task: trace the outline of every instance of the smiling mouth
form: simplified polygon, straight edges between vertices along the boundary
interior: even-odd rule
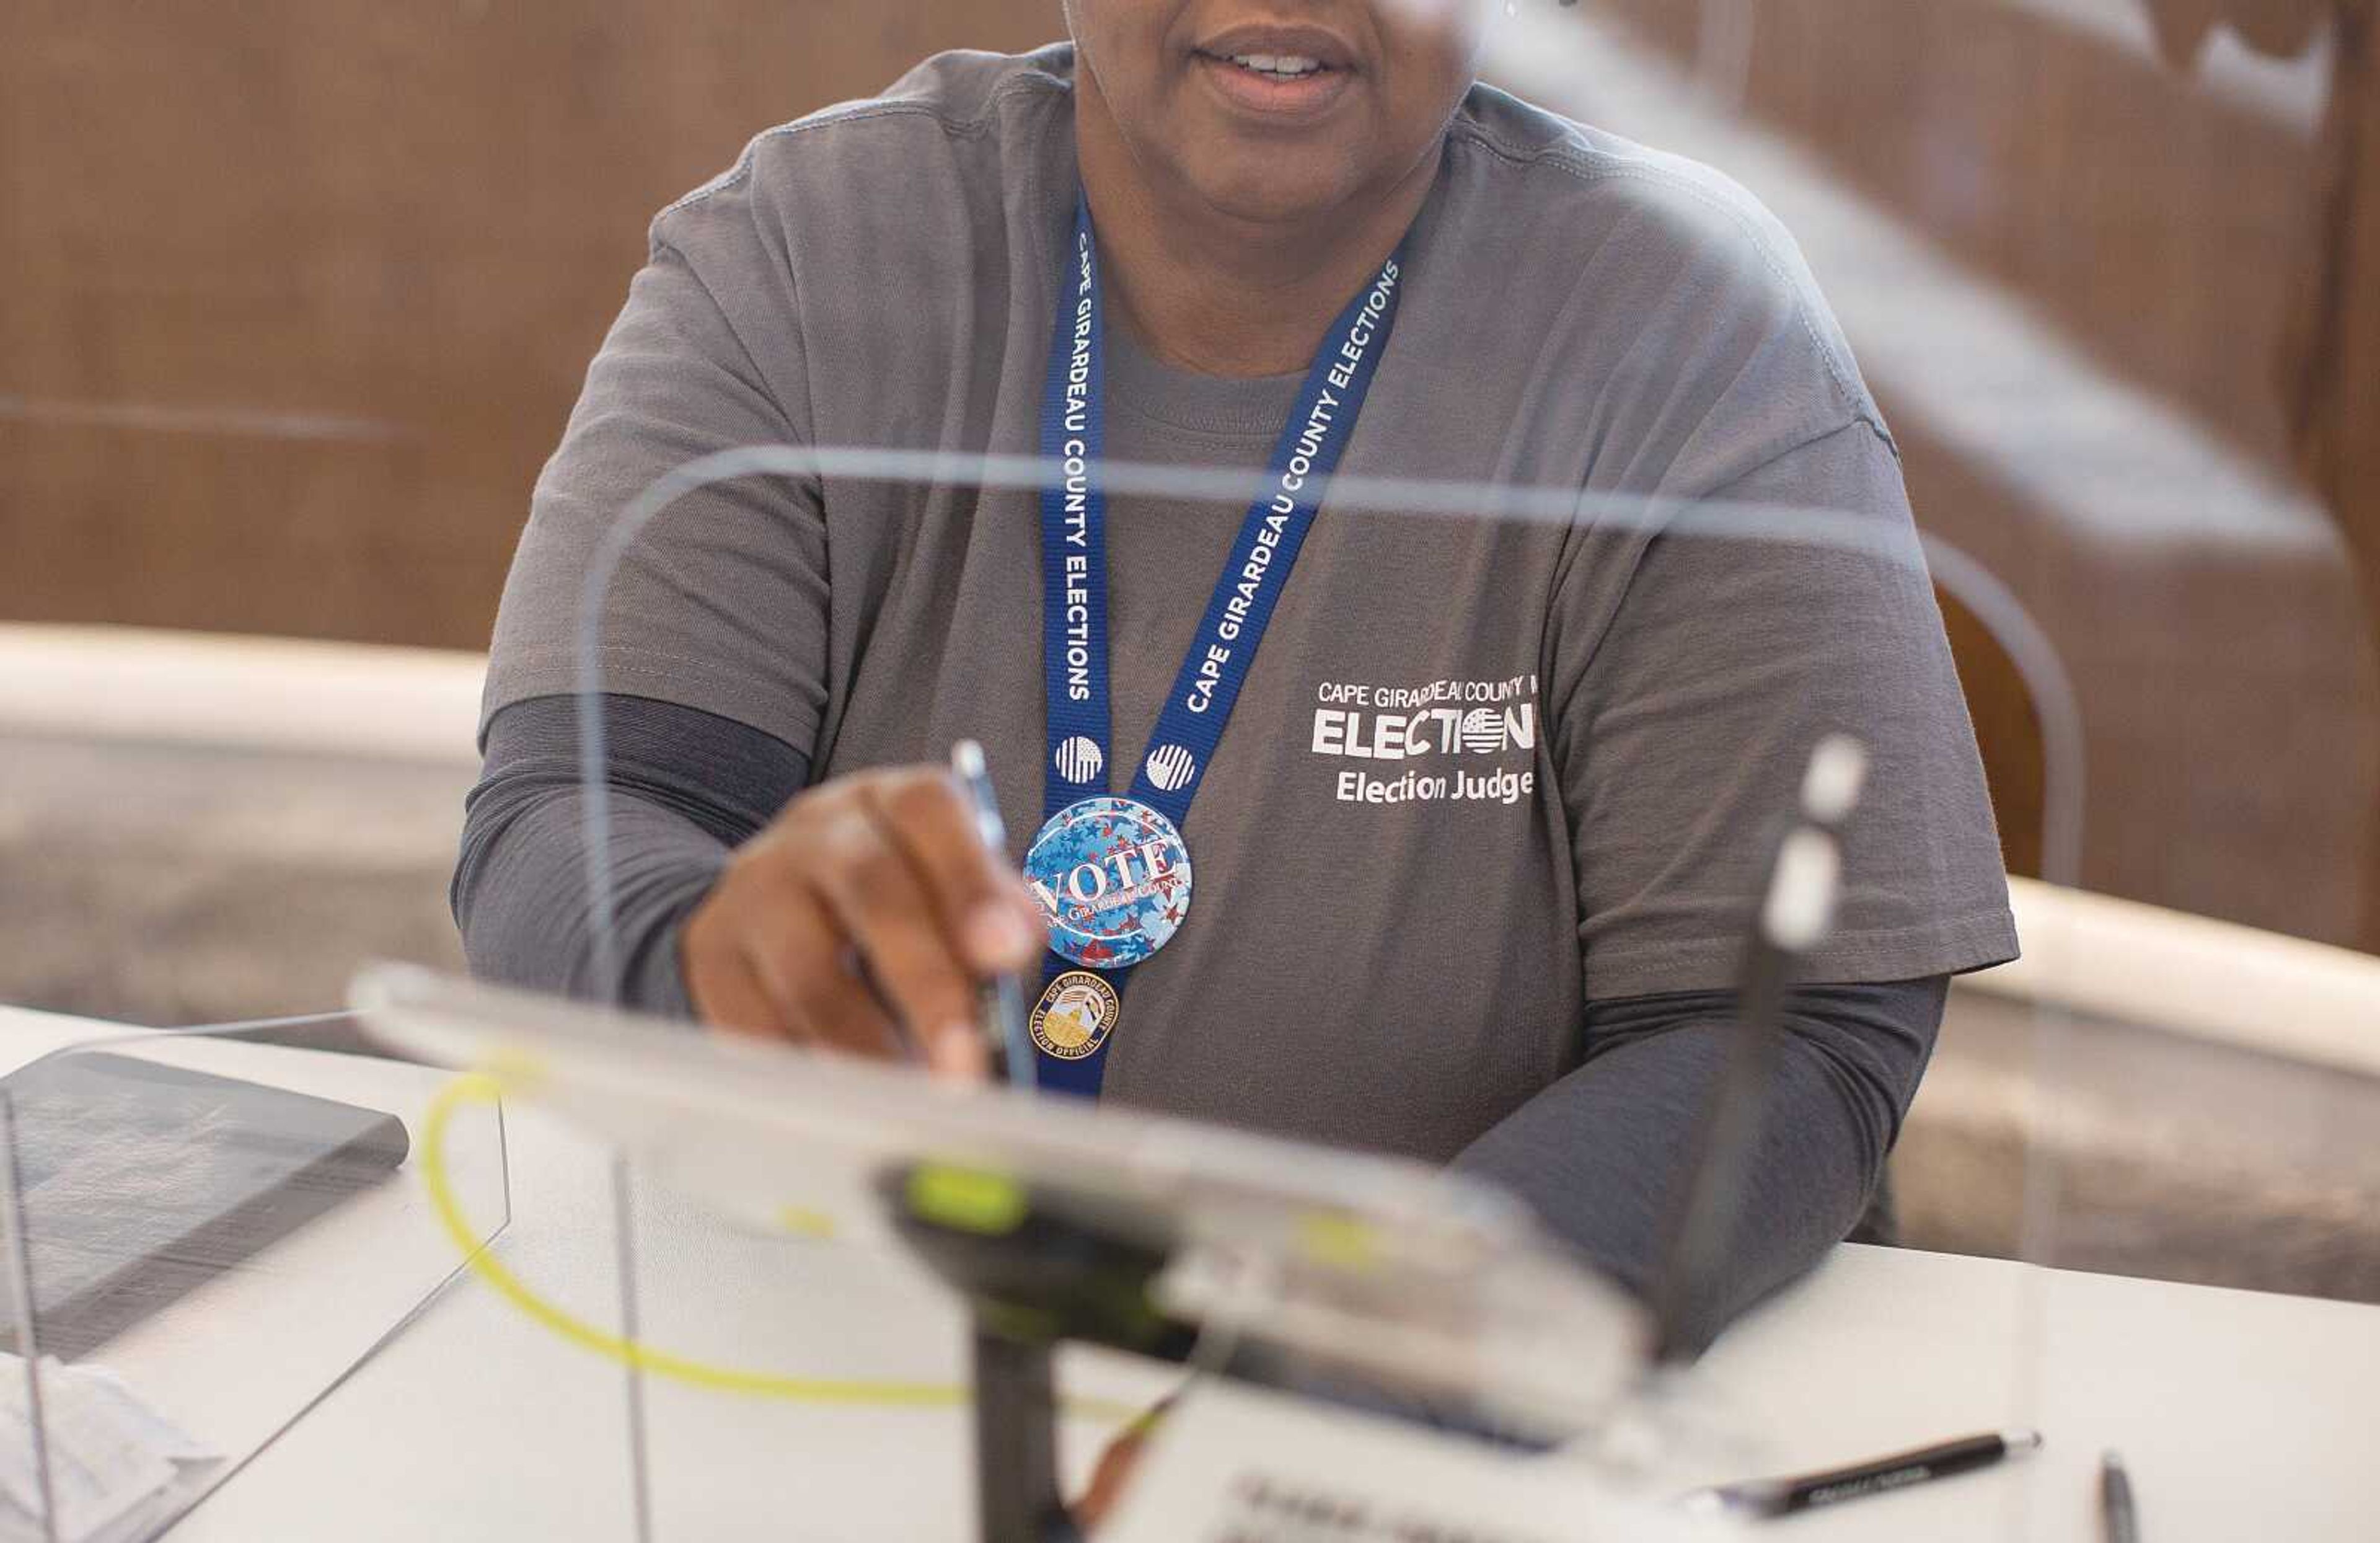
[[[1353,79],[1353,70],[1308,53],[1233,49],[1229,51],[1200,49],[1194,54],[1203,74],[1220,96],[1234,108],[1278,124],[1302,123],[1329,112]]]

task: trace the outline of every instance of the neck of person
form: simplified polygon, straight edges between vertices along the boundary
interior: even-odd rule
[[[1078,153],[1083,182],[1097,219],[1102,278],[1120,317],[1144,349],[1167,365],[1202,375],[1250,378],[1304,371],[1338,313],[1376,275],[1416,215],[1435,178],[1441,151],[1434,150],[1382,196],[1279,221],[1249,219],[1217,209],[1188,188],[1153,186],[1109,123],[1077,107]]]

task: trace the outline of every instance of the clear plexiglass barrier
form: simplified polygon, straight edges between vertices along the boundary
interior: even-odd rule
[[[2168,1485],[2197,1435],[2143,1422],[2143,1410],[2273,1383],[2312,1387],[2290,1435],[2321,1451],[2336,1384],[2372,1355],[2374,1079],[2338,1027],[2368,999],[2368,960],[2020,878],[2013,899],[2025,957],[1952,990],[1941,1044],[1861,1237],[1912,1246],[1847,1248],[1692,1357],[1654,1354],[1680,1305],[1662,1276],[1621,1289],[1562,1242],[1563,1208],[1515,1204],[1497,1176],[1444,1179],[1403,1132],[1348,1143],[1402,1155],[1367,1160],[1226,1130],[1180,1091],[1090,1113],[1056,1094],[955,1088],[759,1042],[711,1043],[677,1026],[386,972],[359,988],[360,1018],[105,1039],[34,1058],[10,1081],[11,1245],[28,1439],[15,1475],[67,1537],[145,1537],[291,1428],[338,1430],[340,1401],[451,1403],[421,1442],[424,1493],[467,1507],[492,1471],[591,1537],[771,1537],[797,1515],[827,1536],[976,1537],[978,1316],[914,1227],[920,1197],[993,1227],[1020,1190],[1063,1201],[1143,1247],[1158,1324],[1137,1343],[1063,1349],[1049,1411],[1068,1494],[1118,1432],[1183,1389],[1117,1537],[1192,1537],[1364,1496],[1405,1523],[1525,1538],[1702,1536],[1682,1496],[1730,1478],[1814,1470],[1977,1430],[2042,1430],[2046,1448],[1960,1503],[1961,1537],[2062,1537],[2118,1435],[2143,1485]],[[2044,869],[2072,876],[2086,713],[2029,614],[1979,564],[1886,521],[1821,509],[1342,477],[1297,567],[1296,604],[1346,584],[1392,612],[1412,542],[1483,552],[1628,550],[1655,579],[1674,561],[1785,648],[1799,622],[1774,594],[1942,597],[1984,620],[2039,719]],[[1497,676],[1399,666],[1392,639],[1356,638],[1357,664],[1285,687],[1259,674],[1220,767],[1250,745],[1270,797],[1299,805],[1342,849],[1328,881],[1352,894],[1433,818],[1498,820],[1578,838],[1579,706],[1620,687],[1560,674],[1559,622],[1533,613],[1524,663]],[[612,724],[610,608],[686,581],[673,541],[852,486],[916,504],[918,541],[1033,547],[1041,485],[1092,472],[1031,459],[759,446],[688,465],[622,507],[577,579],[593,622],[574,639],[584,893],[589,915],[633,913],[608,857],[640,808]],[[1903,854],[1862,820],[1897,816],[1892,779],[1929,776],[1928,751],[1878,735],[1876,699],[1784,672],[1734,748],[1777,760],[1706,901],[1730,943],[1718,980],[1751,1010],[1764,884],[1808,800],[1806,764],[1830,735],[1866,729],[1865,772],[1851,807],[1824,811],[1840,868],[1835,905],[1788,976],[1824,978],[1830,933],[1857,923]],[[1618,1182],[1661,1195],[1667,1229],[1742,1214],[1762,1192],[1742,1154],[1797,1104],[1786,1050],[1703,1063],[1678,1091],[1684,1140]],[[891,759],[938,759],[958,739],[983,741],[1015,861],[1038,826],[1046,757],[1001,704],[1040,687],[1038,638],[971,691],[926,693],[892,718]],[[1208,525],[1219,562],[1258,473],[1115,463],[1099,469],[1122,531],[1149,500]],[[1374,952],[1303,965],[1384,1035],[1399,1021],[1378,985],[1452,1033],[1470,997],[1398,977],[1413,962]],[[137,1437],[111,1452],[150,1492],[95,1532],[96,1477],[72,1455],[103,1416]],[[1229,842],[1186,822],[1208,905],[1251,893]],[[530,1367],[552,1425],[523,1432],[471,1390]],[[1232,985],[1220,978],[1115,1031],[1156,1046]],[[1895,1396],[1827,1368],[1898,1361],[1911,1371]],[[1293,1037],[1316,1007],[1288,999],[1245,1032]],[[639,942],[606,933],[604,971],[631,969]],[[2315,1519],[2362,1502],[2350,1490],[2309,1498]]]
[[[818,1189],[820,1172],[841,1167],[778,1154],[761,1128],[737,1124],[722,1103],[707,1123],[694,1114],[703,1104],[624,1112],[615,1108],[621,1088],[637,1086],[633,1056],[609,1078],[614,1100],[587,1107],[578,1089],[556,1087],[546,1094],[565,1115],[574,1110],[625,1143],[628,1154],[662,1191],[707,1201],[741,1223],[735,1246],[740,1257],[801,1272],[800,1297],[817,1310],[795,1320],[775,1318],[764,1301],[737,1310],[734,1295],[722,1302],[715,1256],[662,1243],[674,1230],[666,1216],[637,1223],[643,1205],[623,1208],[624,1224],[640,1242],[626,1257],[639,1318],[662,1361],[635,1366],[644,1381],[645,1480],[656,1526],[665,1534],[673,1523],[691,1536],[723,1525],[722,1475],[763,1468],[770,1450],[819,1451],[840,1440],[893,1440],[881,1404],[924,1396],[925,1369],[952,1366],[962,1334],[949,1306],[895,1257],[836,1250],[835,1239],[882,1237],[879,1204],[863,1185]],[[1053,462],[908,455],[856,449],[762,448],[732,452],[678,469],[629,505],[594,545],[582,579],[587,620],[578,640],[581,793],[593,914],[609,919],[616,911],[610,865],[616,812],[634,779],[614,774],[602,703],[607,661],[622,655],[603,626],[622,592],[638,595],[630,605],[649,614],[659,592],[689,603],[699,588],[674,543],[699,530],[703,543],[734,544],[744,519],[803,518],[823,490],[919,510],[924,525],[910,538],[924,546],[952,541],[1003,554],[985,562],[1021,590],[1030,582],[1029,564],[1038,505],[1046,481],[1057,526],[1080,514],[1092,483],[1112,499],[1171,500],[1165,517],[1203,523],[1218,553],[1250,497],[1264,495],[1261,480],[1243,468],[1091,464],[1078,456]],[[1427,1282],[1396,1275],[1386,1259],[1364,1261],[1384,1277],[1385,1298],[1363,1305],[1300,1293],[1293,1277],[1297,1250],[1269,1251],[1256,1245],[1266,1230],[1243,1214],[1220,1233],[1192,1227],[1172,1241],[1181,1253],[1165,1282],[1198,1338],[1185,1355],[1199,1360],[1198,1344],[1220,1345],[1226,1361],[1242,1340],[1283,1335],[1297,1345],[1299,1318],[1327,1306],[1339,1313],[1316,1337],[1373,1345],[1384,1357],[1354,1367],[1377,1386],[1411,1396],[1393,1368],[1402,1353],[1414,1378],[1437,1357],[1468,1367],[1458,1391],[1502,1414],[1531,1372],[1544,1379],[1530,1414],[1547,1413],[1548,1386],[1571,1394],[1566,1434],[1594,1442],[1621,1408],[1645,1353],[1645,1328],[1616,1306],[1597,1309],[1592,1274],[1579,1270],[1572,1315],[1592,1329],[1565,1335],[1549,1330],[1562,1316],[1560,1293],[1536,1298],[1514,1286],[1494,1292],[1500,1270],[1463,1262],[1480,1242],[1416,1236],[1407,1240],[1415,1252],[1475,1281],[1488,1294],[1460,1307],[1463,1332],[1439,1343],[1410,1331],[1454,1306],[1430,1307]],[[1350,846],[1368,840],[1391,852],[1427,812],[1535,822],[1560,802],[1536,779],[1555,763],[1555,736],[1564,728],[1543,706],[1561,689],[1539,681],[1541,620],[1521,626],[1520,666],[1494,679],[1396,680],[1392,663],[1376,654],[1298,692],[1300,701],[1264,706],[1269,743],[1253,749],[1286,815],[1300,821],[1337,820]],[[1415,581],[1416,553],[1398,551],[1400,541],[1448,543],[1460,553],[1444,565],[1456,570],[1507,543],[1554,550],[1608,541],[1626,547],[1656,533],[1761,561],[1764,572],[1780,574],[1816,553],[1848,565],[1866,586],[1923,589],[1916,543],[1888,525],[1811,512],[1679,505],[1642,500],[1582,501],[1575,492],[1342,479],[1332,490],[1331,517],[1315,530],[1325,555],[1306,555],[1309,597],[1354,587],[1364,601],[1355,611],[1397,610],[1396,584]],[[1094,756],[1064,742],[1045,755],[1026,747],[995,709],[1040,674],[1028,648],[997,663],[954,634],[949,642],[971,662],[908,702],[886,726],[847,718],[847,742],[890,735],[883,759],[914,761],[936,758],[943,741],[985,740],[1014,858],[1024,855],[1047,772],[1084,784],[1108,782]],[[867,1105],[840,1105],[829,1090],[820,1103],[849,1123],[839,1134],[803,1121],[797,1100],[760,1100],[777,1114],[778,1137],[831,1147],[857,1141],[881,1162],[905,1140],[911,1156],[978,1165],[988,1160],[954,1109],[938,1141],[917,1121],[859,1119]],[[1119,1152],[1093,1143],[1069,1154],[1062,1142],[1036,1161],[997,1142],[990,1148],[992,1167],[1014,1178],[1072,1171],[1093,1196],[1134,1168]],[[1220,1131],[1203,1137],[1184,1127],[1147,1138],[1196,1172],[1201,1162],[1291,1178],[1301,1160],[1290,1150],[1240,1154]],[[941,1485],[920,1482],[870,1506],[917,1506],[911,1525],[968,1510],[957,1473],[945,1466]],[[502,1011],[480,1007],[479,1059],[496,1053],[558,1052],[558,1028],[531,1039],[525,1021],[511,1042],[497,1029]],[[1837,724],[1815,704],[1759,730],[1804,749]],[[1653,1481],[1642,1472],[1615,1479],[1598,1471],[1588,1489],[1628,1512],[1648,1501]],[[1351,958],[1312,966],[1327,992],[1348,991],[1354,977],[1378,964]],[[1274,1034],[1318,1014],[1313,1002],[1292,1000],[1271,1003]],[[1346,1185],[1349,1206],[1367,1192],[1365,1175],[1323,1167],[1317,1183]],[[1062,629],[1055,641],[1071,671],[1091,667],[1082,636],[1070,644]],[[599,939],[599,977],[612,974],[632,949]],[[899,1308],[880,1283],[888,1276],[910,1282],[916,1301]],[[1161,1006],[1138,1032],[1147,1044],[1175,1029]],[[1339,1220],[1351,1232],[1395,1228],[1393,1220],[1363,1214]],[[1326,1463],[1306,1479],[1344,1486],[1356,1475]],[[1527,1282],[1518,1233],[1497,1254]],[[1111,1397],[1077,1408],[1107,1407],[1110,1420],[1134,1407],[1131,1397]],[[1749,821],[1763,842],[1791,803]],[[872,1353],[878,1384],[856,1375],[853,1352]],[[1424,1010],[1452,1014],[1463,989],[1444,981],[1445,998]],[[739,1391],[761,1406],[731,1414],[718,1405]],[[1750,887],[1723,900],[1748,917],[1755,895]],[[1450,1526],[1464,1523],[1463,1501],[1448,1500],[1441,1520]],[[1168,759],[1148,737],[1135,731],[1153,769]],[[1286,783],[1325,781],[1329,803]],[[1177,1300],[1185,1282],[1205,1283],[1207,1299]],[[2034,644],[2018,614],[2010,625],[2019,649]],[[1243,636],[1225,600],[1222,625],[1229,640]],[[1359,882],[1367,864],[1360,855],[1348,861],[1347,876]],[[1145,682],[1135,681],[1134,709],[1150,707]],[[2000,597],[1980,581],[1978,603],[1990,608]],[[1378,1009],[1351,1001],[1341,1011],[1356,1017]],[[1196,1209],[1177,1175],[1172,1198]],[[714,1083],[734,1087],[730,1061]],[[881,603],[889,613],[912,602],[897,596]],[[1244,728],[1230,748],[1249,745],[1256,736]],[[1295,735],[1288,744],[1276,725],[1285,717]],[[1055,1125],[1071,1115],[1063,1106],[1045,1117]],[[1232,1500],[1216,1495],[1215,1525]],[[1489,1329],[1500,1326],[1516,1339],[1500,1343]],[[939,1324],[939,1333],[919,1333],[920,1320]],[[1347,1378],[1344,1356],[1327,1370]],[[532,1074],[522,1096],[540,1098]],[[435,1016],[436,997],[415,1007]],[[771,1352],[758,1367],[752,1357],[764,1345]],[[1205,988],[1220,994],[1227,985],[1218,978]],[[449,1052],[467,1064],[470,1059],[459,1046]],[[1169,1191],[1161,1181],[1140,1197]],[[1210,877],[1209,893],[1231,893]],[[1143,1405],[1161,1389],[1143,1389]],[[839,1326],[821,1333],[821,1317]],[[2059,688],[2051,662],[2049,690]],[[722,1463],[726,1449],[744,1455]],[[611,1052],[628,1053],[634,1039]],[[1682,1183],[1677,1173],[1653,1182]]]
[[[1958,548],[1870,516],[1824,509],[1341,476],[1300,566],[1299,603],[1325,608],[1351,585],[1368,611],[1395,614],[1435,543],[1478,560],[1541,542],[1590,565],[1601,542],[1642,556],[1636,603],[1655,608],[1672,569],[1779,650],[1827,650],[1836,638],[1796,638],[1789,595],[1852,617],[1915,592],[1974,618],[2034,721],[2036,878],[2013,881],[2024,958],[1954,990],[1932,1076],[1860,1237],[1919,1242],[1934,1254],[1852,1249],[1798,1297],[1833,1291],[1860,1302],[1876,1339],[1836,1354],[1890,1359],[1897,1313],[1936,1324],[1959,1353],[1925,1352],[1927,1424],[1829,1390],[1807,1364],[1817,1340],[1791,1327],[1794,1292],[1691,1365],[1656,1364],[1661,1325],[1614,1318],[1597,1355],[1555,1338],[1536,1350],[1581,1396],[1552,1461],[1520,1469],[1473,1442],[1453,1470],[1298,1416],[1231,1373],[1245,1325],[1295,1318],[1279,1272],[1202,1305],[1204,1417],[1184,1422],[1129,1537],[1164,1537],[1257,1521],[1280,1495],[1390,1494],[1419,1521],[1555,1537],[1658,1536],[1687,1489],[1732,1476],[1806,1471],[1973,1429],[2060,1432],[2015,1478],[1963,1507],[1971,1537],[2061,1537],[2099,1480],[2099,1446],[2073,1440],[2168,1401],[2225,1397],[2224,1357],[2181,1355],[2202,1328],[2280,1379],[2374,1352],[2374,1284],[2376,1078],[2352,1026],[2374,990],[2371,963],[2350,954],[2080,893],[2087,715],[2053,645],[2010,589]],[[745,1513],[727,1498],[782,1451],[863,1453],[899,1438],[883,1404],[928,1397],[933,1369],[965,1365],[966,1321],[946,1285],[885,1236],[882,1197],[866,1188],[805,1194],[802,1162],[760,1163],[763,1178],[686,1151],[685,1132],[610,1111],[591,1126],[622,1142],[624,1270],[654,1359],[639,1366],[644,1500],[657,1536],[706,1536]],[[913,511],[905,541],[991,545],[990,572],[1029,589],[1038,501],[1097,482],[1123,514],[1204,521],[1216,564],[1264,477],[1245,468],[1098,464],[848,448],[750,447],[686,465],[647,490],[589,546],[577,658],[581,802],[593,912],[613,914],[611,822],[642,773],[618,772],[610,737],[608,616],[694,600],[700,541],[735,545],[739,520],[804,516],[819,498],[881,497]],[[1512,597],[1528,617],[1526,664],[1494,682],[1399,667],[1394,632],[1339,641],[1360,663],[1299,678],[1223,751],[1251,755],[1267,797],[1342,846],[1329,882],[1346,889],[1427,853],[1399,844],[1432,818],[1537,819],[1578,840],[1577,784],[1547,785],[1603,751],[1580,716],[1609,707],[1609,682],[1561,675],[1560,594]],[[1891,780],[1933,778],[1965,724],[1914,725],[1853,649],[1818,670],[1787,658],[1736,750],[1781,759],[1711,903],[1741,932],[1723,975],[1744,1002],[1754,919],[1811,756],[1829,736],[1873,726],[1863,802],[1839,822],[1842,928],[1896,883],[1909,805]],[[987,651],[961,615],[946,645],[957,656],[880,725],[851,706],[840,730],[890,761],[934,761],[956,740],[986,742],[1013,861],[1033,842],[1050,770],[1068,779],[1083,758],[1014,735],[1000,703],[1039,694],[1040,639]],[[1081,1390],[1064,1414],[1075,1481],[1122,1418],[1182,1384],[1092,1353],[1070,1363]],[[862,1480],[852,1505],[917,1529],[965,1537],[969,1498],[962,1428],[942,1428],[949,1461],[891,1495]],[[1706,1132],[1648,1176],[1682,1233],[1695,1203],[1755,1204],[1741,1146]],[[1722,1126],[1800,1118],[1788,1073],[1755,1059],[1710,1068],[1687,1090],[1694,1121]],[[1370,954],[1306,966],[1385,1037],[1396,1031],[1372,989],[1401,963]],[[2319,1298],[2300,1311],[2237,1293],[2103,1289],[2080,1270]],[[1243,1019],[1245,1033],[1281,1036],[1330,1011],[1293,996]],[[1160,789],[1164,757],[1119,697],[1117,764],[1145,759]],[[812,1312],[783,1318],[724,1259],[785,1282]],[[1453,1027],[1465,990],[1396,984]],[[2128,1460],[2155,1475],[2194,1438],[2174,1432],[2171,1452],[2133,1436]],[[1135,1025],[1154,1041],[1201,1017],[1194,1001]],[[1251,882],[1225,836],[1218,893]],[[680,1231],[708,1212],[719,1241],[691,1248]],[[1495,1353],[1471,1346],[1476,1387],[1495,1380]],[[2310,1517],[2362,1503],[2333,1494],[2308,1500]],[[937,1153],[970,1154],[958,1116]],[[965,587],[936,602],[962,613],[980,600]],[[621,940],[601,970],[623,969],[637,945]],[[1612,714],[1616,756],[1637,725]],[[1484,715],[1470,689],[1505,691]],[[1232,1000],[1221,980],[1185,988]],[[2171,1338],[2129,1338],[2146,1320]]]
[[[504,1226],[508,1216],[503,1122],[492,1104],[457,1105],[444,1072],[373,1053],[350,1017],[334,1016],[130,1035],[55,1034],[44,1051],[33,1026],[11,1026],[11,1068],[0,1081],[0,1259],[6,1269],[6,1484],[0,1486],[0,1536],[63,1543],[152,1537],[245,1465],[329,1392],[379,1355]]]

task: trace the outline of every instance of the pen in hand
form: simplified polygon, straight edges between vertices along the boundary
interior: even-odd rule
[[[1029,1091],[1034,1087],[1034,1054],[1027,1029],[1022,983],[1014,973],[1002,971],[978,984],[978,1014],[990,1057],[996,1072],[1003,1068],[1013,1087]],[[1003,863],[1007,860],[1005,831],[981,746],[972,739],[958,741],[952,753],[952,769],[970,799],[979,836],[989,851]]]

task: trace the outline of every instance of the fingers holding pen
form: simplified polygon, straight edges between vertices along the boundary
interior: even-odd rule
[[[943,927],[941,905],[871,801],[863,795],[851,820],[838,825],[832,836],[830,858],[809,876],[845,936],[866,963],[869,980],[909,1033],[909,1042],[921,1048],[951,1028],[971,1026],[975,1018],[974,980]]]
[[[750,860],[733,867],[689,921],[682,942],[682,963],[690,998],[703,1021],[735,1033],[845,1050],[880,1059],[903,1054],[897,1029],[860,971],[859,962],[821,896],[808,892],[799,872],[760,852]]]
[[[1041,946],[1039,914],[1021,881],[984,844],[959,785],[938,768],[866,772],[824,785],[795,800],[770,828],[740,849],[683,930],[681,958],[690,996],[702,1018],[723,1028],[820,1045],[876,1059],[921,1057],[944,1075],[980,1076],[985,1058],[977,1027],[976,986],[985,975],[1027,966]]]
[[[955,954],[977,978],[1025,968],[1038,955],[1047,942],[1041,914],[1019,875],[1007,866],[1005,857],[986,847],[966,794],[953,776],[937,769],[921,768],[891,776],[862,790],[882,831],[911,864],[931,899],[942,930]]]

